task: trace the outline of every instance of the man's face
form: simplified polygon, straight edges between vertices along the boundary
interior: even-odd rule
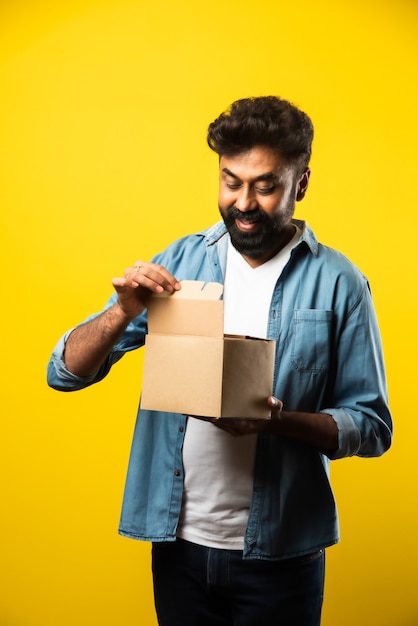
[[[291,221],[294,211],[295,201],[303,198],[308,184],[309,170],[297,178],[296,165],[288,162],[277,152],[270,148],[262,146],[257,146],[248,151],[231,156],[221,156],[220,162],[219,209],[230,235],[232,244],[252,266],[260,265],[276,254],[290,239],[294,231],[291,225]]]

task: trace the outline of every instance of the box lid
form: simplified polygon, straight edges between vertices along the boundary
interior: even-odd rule
[[[160,294],[153,294],[148,303],[148,333],[180,335],[223,337],[224,320],[222,295],[224,286],[219,283],[185,280],[181,281],[182,289],[171,294],[164,292]]]

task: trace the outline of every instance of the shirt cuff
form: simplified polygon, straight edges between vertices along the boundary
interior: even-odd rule
[[[338,449],[326,455],[332,460],[356,455],[360,448],[361,442],[361,437],[360,432],[352,416],[343,409],[325,409],[320,412],[331,415],[337,425],[338,431]]]
[[[66,368],[64,358],[65,345],[69,336],[74,329],[74,328],[70,330],[60,339],[55,347],[48,365],[48,373],[47,377],[48,385],[57,390],[66,391],[78,390],[90,385],[96,381],[98,377],[98,373],[84,377],[77,376],[71,372]]]

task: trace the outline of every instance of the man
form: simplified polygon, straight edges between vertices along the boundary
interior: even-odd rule
[[[272,96],[239,100],[209,126],[208,144],[219,156],[219,205],[222,221],[205,231],[178,240],[151,262],[137,261],[113,282],[115,292],[105,309],[65,335],[55,349],[49,365],[49,384],[57,389],[76,390],[101,380],[124,353],[145,344],[146,308],[150,294],[180,290],[183,278],[224,283],[225,332],[276,339],[274,395],[265,399],[271,409],[270,420],[204,420],[182,415],[139,410],[123,502],[120,534],[152,542],[155,601],[159,623],[165,626],[195,624],[311,626],[320,624],[324,576],[324,549],[338,541],[338,521],[328,473],[330,460],[353,455],[368,457],[381,455],[390,447],[392,431],[379,333],[367,281],[344,256],[318,243],[308,224],[293,219],[295,202],[302,200],[307,192],[313,127],[308,116],[286,101]]]

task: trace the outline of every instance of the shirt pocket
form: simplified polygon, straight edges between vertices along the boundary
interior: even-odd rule
[[[331,332],[333,316],[333,310],[305,309],[294,309],[293,328],[292,363],[296,370],[313,372],[318,371],[327,371],[329,368],[331,345]]]

